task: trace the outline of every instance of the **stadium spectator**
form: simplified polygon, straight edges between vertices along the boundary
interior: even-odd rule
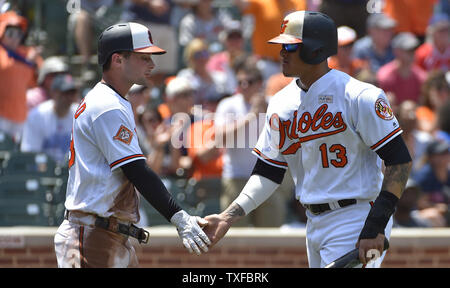
[[[0,109],[0,130],[13,137],[16,142],[20,142],[20,138],[23,130],[23,125],[27,117],[26,90],[36,86],[36,78],[37,70],[42,61],[37,48],[22,46],[23,38],[27,31],[28,23],[27,19],[19,15],[13,11],[9,11],[4,13],[0,14]]]
[[[68,65],[64,61],[61,57],[55,56],[51,56],[46,58],[39,70],[38,78],[37,82],[38,86],[27,90],[27,94],[26,94],[28,110],[30,110],[35,107],[39,104],[52,98],[50,94],[51,86],[53,80],[55,76],[63,73],[67,73],[69,69]]]
[[[161,167],[156,169],[161,171],[160,173],[165,176],[181,176],[186,177],[192,165],[185,144],[187,132],[193,120],[192,110],[196,91],[193,88],[189,79],[182,77],[175,77],[169,81],[165,89],[166,103],[170,114],[169,118],[163,119],[161,126],[160,124],[154,132],[158,134],[153,141],[156,146],[164,150],[164,154]]]
[[[376,73],[380,67],[394,59],[394,56],[391,45],[391,41],[394,34],[394,29],[396,26],[396,22],[384,14],[380,13],[376,13],[370,15],[367,19],[367,35],[355,42],[353,49],[354,57],[360,59],[368,61],[370,69],[374,73]]]
[[[237,88],[237,82],[234,68],[239,60],[247,56],[247,54],[244,49],[244,41],[242,31],[240,26],[240,22],[236,21],[235,22],[229,23],[221,34],[220,39],[223,44],[224,50],[216,53],[212,54],[207,64],[207,70],[212,71],[218,71],[226,75],[226,84],[227,90],[233,95]]]
[[[441,140],[436,140],[429,144],[427,148],[423,166],[421,170],[414,174],[414,178],[421,187],[424,192],[428,194],[429,198],[432,203],[443,203],[448,204],[450,199],[447,191],[450,189],[450,145],[448,142]]]
[[[251,39],[251,43],[252,53],[259,57],[258,68],[261,72],[265,81],[272,75],[281,72],[280,67],[280,63],[279,48],[274,45],[267,45],[267,40],[280,32],[281,24],[280,19],[283,19],[285,15],[291,12],[299,10],[306,10],[306,0],[233,0],[244,16],[252,16],[254,28]]]
[[[391,92],[395,94],[398,105],[407,100],[412,100],[418,103],[420,96],[422,85],[426,79],[427,73],[414,63],[414,52],[420,42],[414,34],[407,32],[402,32],[395,36],[392,42],[392,47],[394,52],[395,58],[394,60],[382,66],[377,73],[377,81],[380,88],[387,92]]]
[[[396,33],[405,32],[409,32],[415,34],[419,38],[420,42],[423,42],[427,25],[429,20],[432,16],[434,7],[438,0],[384,0],[383,12],[397,22]]]
[[[115,15],[111,12],[117,7],[121,11],[122,0],[77,0],[79,7],[75,7],[79,10],[71,13],[68,19],[68,31],[73,35],[78,52],[81,56],[81,79],[86,82],[91,81],[96,79],[96,65],[90,63],[93,52],[97,47],[93,44],[97,41],[93,41],[104,29],[113,24],[119,19],[119,15]]]
[[[396,210],[393,216],[393,227],[402,228],[426,227],[430,227],[432,226],[427,219],[422,218],[418,209],[417,211],[417,202],[421,195],[422,194],[421,189],[414,180],[408,179],[406,186],[401,198],[398,201]]]
[[[402,136],[407,146],[412,159],[413,166],[412,167],[411,173],[415,173],[419,169],[421,164],[421,160],[426,151],[427,146],[432,142],[433,136],[429,133],[418,129],[418,122],[416,116],[416,111],[418,104],[411,100],[406,100],[401,103],[395,113],[399,122],[399,124],[403,131]]]
[[[152,73],[152,81],[155,86],[159,87],[163,86],[165,77],[176,74],[178,69],[179,44],[177,38],[176,28],[172,26],[171,19],[172,12],[174,8],[174,1],[170,0],[129,0],[123,4],[123,12],[121,17],[123,22],[136,22],[144,25],[151,29],[153,39],[158,39],[156,44],[160,47],[170,47],[164,57],[155,57],[151,59],[155,62],[156,67]]]
[[[198,0],[173,0],[174,6],[172,10],[171,11],[170,22],[172,26],[176,28],[177,38],[177,42],[179,38],[178,35],[178,31],[181,21],[184,17],[185,16],[191,12],[192,12],[192,6],[198,2]]]
[[[446,79],[446,75],[443,71],[437,70],[429,73],[427,78],[425,82],[422,87],[422,91],[421,95],[420,104],[416,111],[416,116],[418,120],[418,128],[423,131],[434,133],[436,129],[437,123],[437,116],[438,110],[449,98],[449,83]]]
[[[445,72],[449,70],[450,66],[450,40],[449,36],[450,30],[450,22],[448,14],[436,14],[430,19],[426,34],[426,41],[416,50],[416,60],[417,64],[427,71],[439,69]]]
[[[210,53],[208,50],[208,44],[204,39],[196,38],[190,42],[184,51],[184,60],[188,67],[179,71],[177,75],[179,77],[187,78],[191,84],[193,89],[196,91],[194,100],[194,104],[200,104],[206,99],[210,98],[215,99],[223,95],[232,93],[226,85],[226,73],[219,71],[208,71],[207,64],[210,58]]]
[[[424,217],[433,219],[433,226],[438,227],[447,226],[445,216],[448,212],[448,208],[450,196],[448,192],[450,189],[450,145],[448,142],[440,140],[436,140],[428,145],[425,156],[423,159],[424,166],[420,170],[412,175],[414,180],[418,183],[425,195],[425,197],[418,202],[424,208],[422,212]]]
[[[367,61],[362,60],[353,58],[352,49],[355,41],[357,37],[355,30],[347,26],[341,26],[337,28],[338,36],[338,51],[337,55],[329,57],[328,64],[330,68],[339,70],[344,72],[354,77],[363,69],[368,69],[368,65]]]
[[[192,161],[192,177],[198,181],[210,178],[220,178],[222,175],[223,160],[222,156],[223,152],[222,148],[217,147],[215,140],[214,112],[215,112],[220,99],[219,97],[215,99],[208,99],[203,102],[201,114],[195,117],[196,121],[190,127],[187,138],[189,142],[188,154]],[[216,188],[220,190],[221,186]]]
[[[222,182],[222,192],[220,202],[222,209],[230,204],[239,194],[246,183],[257,159],[251,154],[251,150],[256,143],[257,138],[260,132],[260,122],[258,118],[265,113],[267,105],[263,91],[263,79],[261,73],[257,67],[246,63],[237,68],[237,77],[239,86],[238,93],[223,99],[219,102],[214,120],[216,127],[216,140],[218,147],[224,147]],[[258,227],[264,226],[279,227],[284,221],[285,206],[284,197],[279,193],[274,193],[266,202],[253,212],[238,225],[247,226],[252,225]]]
[[[24,126],[23,137],[21,143],[20,150],[24,152],[44,152],[60,164],[65,163],[68,159],[73,119],[77,108],[78,96],[78,90],[71,75],[69,74],[62,74],[55,77],[51,86],[51,93],[53,98],[42,103],[31,110]]]
[[[138,123],[138,117],[139,119],[140,114],[142,114],[145,108],[150,101],[150,87],[147,87],[143,85],[134,84],[130,89],[127,94],[126,97],[130,103],[132,108],[135,119],[135,123]]]
[[[212,6],[212,0],[201,0],[196,1],[192,1],[192,12],[189,13],[181,20],[179,28],[179,43],[183,51],[195,38],[203,39],[207,45],[209,50],[210,45],[218,44],[219,40],[218,36],[224,28],[224,24]]]
[[[337,27],[342,26],[348,26],[355,30],[357,34],[357,38],[362,38],[366,33],[366,23],[368,15],[369,15],[367,7],[367,0],[321,0],[321,4],[319,8],[319,11],[327,15],[333,19]]]
[[[149,105],[147,105],[139,116],[137,124],[141,127],[143,134],[139,129],[138,132],[139,142],[143,141],[141,145],[144,149],[143,150],[147,158],[147,164],[158,174],[162,174],[164,165],[165,155],[165,151],[170,140],[171,135],[170,130],[170,126],[163,122],[161,115],[156,108]],[[167,173],[167,168],[164,172]]]

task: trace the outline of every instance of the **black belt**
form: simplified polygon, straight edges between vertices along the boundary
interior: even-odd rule
[[[324,203],[320,204],[304,204],[304,207],[308,209],[312,214],[317,215],[327,211],[332,210],[332,209],[328,203]],[[339,200],[337,201],[338,205],[342,208],[347,206],[352,205],[357,203],[356,199],[342,199],[344,200]]]
[[[144,244],[148,243],[149,237],[149,232],[132,224],[129,225],[125,224],[119,223],[115,217],[111,217],[107,218],[95,215],[91,215],[96,217],[95,222],[95,226],[117,233],[119,233],[136,238],[139,243],[144,243]],[[64,218],[68,220],[70,211],[66,210]]]

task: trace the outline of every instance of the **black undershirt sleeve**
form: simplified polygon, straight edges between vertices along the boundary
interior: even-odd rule
[[[259,159],[258,159],[255,165],[251,175],[259,175],[269,179],[278,184],[281,184],[282,180],[283,180],[286,169],[281,168],[270,165],[263,161]]]
[[[122,164],[121,168],[125,175],[147,201],[162,215],[170,222],[171,217],[177,212],[181,210],[179,206],[168,191],[157,174],[151,170],[143,159],[140,159],[123,165]]]
[[[384,160],[385,166],[389,166],[407,163],[412,160],[407,147],[401,135],[399,135],[393,139],[385,145],[376,151],[380,158]]]

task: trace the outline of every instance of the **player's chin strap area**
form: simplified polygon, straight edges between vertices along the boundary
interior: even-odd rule
[[[115,233],[119,233],[136,238],[139,243],[144,243],[144,244],[148,243],[149,239],[149,232],[132,224],[125,224],[118,222],[117,218],[113,217],[106,218],[91,214],[84,213],[77,211],[76,214],[84,214],[89,215],[96,218],[94,224],[96,227],[102,228]],[[71,212],[67,210],[65,212],[65,219],[70,221],[70,217]]]

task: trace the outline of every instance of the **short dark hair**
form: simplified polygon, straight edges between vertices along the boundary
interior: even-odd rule
[[[119,52],[114,52],[110,55],[105,63],[102,67],[103,72],[108,71],[110,69],[112,56],[115,53],[117,53],[123,56],[123,57],[128,59],[130,56],[132,52],[130,51],[117,51]]]
[[[245,74],[251,79],[255,81],[263,81],[263,77],[261,72],[256,65],[256,62],[255,62],[250,59],[248,59],[236,65],[235,69],[236,73],[237,74],[241,72]]]

